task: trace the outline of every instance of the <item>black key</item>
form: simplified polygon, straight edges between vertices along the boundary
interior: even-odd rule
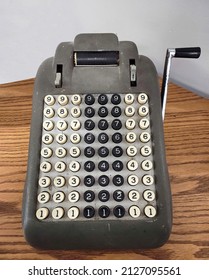
[[[95,140],[95,136],[91,133],[87,133],[84,137],[84,141],[88,144],[92,144]]]
[[[123,149],[119,146],[115,146],[112,150],[112,152],[113,156],[118,157],[122,156],[123,153]]]
[[[100,201],[105,202],[109,200],[110,196],[109,192],[105,190],[99,192],[98,197]]]
[[[108,185],[109,183],[109,177],[105,175],[103,175],[99,177],[98,182],[100,186],[104,186],[103,187]]]
[[[121,133],[114,133],[112,136],[112,141],[115,143],[120,143],[122,141],[122,137]]]
[[[119,94],[113,94],[111,100],[112,104],[116,105],[120,104],[121,100],[121,98]]]
[[[92,218],[95,214],[95,210],[92,206],[88,206],[84,208],[83,213],[84,217],[88,218]]]
[[[109,153],[109,152],[108,148],[104,147],[100,147],[98,151],[99,156],[102,157],[107,157]]]
[[[109,163],[106,161],[101,161],[100,163],[99,161],[98,168],[99,170],[103,172],[107,171],[109,168]]]
[[[106,117],[108,114],[108,109],[105,107],[100,107],[98,111],[98,115],[101,117]]]
[[[84,155],[89,158],[94,156],[95,152],[95,150],[91,147],[86,147],[84,150]]]
[[[115,201],[119,202],[123,201],[125,196],[123,191],[119,190],[117,190],[113,193],[113,197]]]
[[[120,175],[115,175],[113,178],[113,184],[117,186],[122,186],[124,182],[124,178]]]
[[[92,172],[95,168],[95,163],[92,161],[88,161],[84,163],[84,169],[88,172]]]
[[[112,121],[112,127],[114,130],[118,130],[121,129],[122,125],[121,121],[118,119],[116,119]]]
[[[121,114],[121,108],[118,106],[114,106],[111,111],[112,116],[115,117],[119,117]]]
[[[113,210],[114,215],[118,218],[122,218],[125,214],[125,208],[123,206],[117,205],[119,206],[116,206]]]
[[[121,161],[117,160],[118,161],[114,161],[112,164],[112,168],[116,171],[121,171],[123,168],[123,163]]]
[[[87,202],[92,202],[95,198],[95,193],[92,191],[86,191],[84,194],[84,200]]]
[[[90,119],[89,119],[85,121],[84,126],[86,130],[93,130],[95,126],[95,123]]]
[[[89,118],[93,117],[95,114],[95,110],[91,107],[86,107],[85,110],[85,116]]]
[[[99,95],[98,99],[98,103],[102,105],[103,105],[107,104],[108,100],[108,98],[106,94],[103,94]]]
[[[95,101],[95,99],[93,95],[91,94],[87,94],[85,97],[85,103],[88,105],[93,105]]]
[[[105,218],[106,218],[110,215],[110,211],[109,207],[105,206],[101,206],[98,211],[100,217]]]
[[[108,123],[105,119],[101,119],[98,123],[98,126],[100,130],[106,130],[108,127]]]
[[[107,134],[105,133],[100,133],[98,137],[98,141],[103,144],[108,142],[109,138]]]
[[[85,177],[84,178],[84,184],[88,187],[89,187],[93,186],[95,182],[95,178],[93,176],[89,175]]]

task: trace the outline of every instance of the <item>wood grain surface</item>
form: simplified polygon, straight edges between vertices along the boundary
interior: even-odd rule
[[[122,259],[209,259],[209,101],[170,83],[167,108],[164,126],[167,156],[173,199],[173,224],[172,233],[167,244],[160,248],[149,250],[128,250],[122,251],[114,250],[92,251],[88,250],[70,251],[50,251],[34,249],[26,243],[23,235],[21,222],[22,202],[22,197],[27,165],[27,159],[31,112],[33,87],[34,79],[0,85],[0,259]]]

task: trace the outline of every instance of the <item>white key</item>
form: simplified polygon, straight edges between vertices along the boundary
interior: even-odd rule
[[[55,155],[60,158],[62,158],[66,156],[67,152],[67,150],[66,149],[62,147],[58,147],[55,151]]]
[[[144,106],[140,106],[138,112],[139,116],[143,117],[147,116],[149,112],[149,108],[147,106],[143,105]]]
[[[129,215],[134,218],[138,218],[140,216],[141,212],[139,207],[134,205],[130,207],[129,210]]]
[[[143,146],[140,150],[141,155],[144,156],[149,156],[151,153],[152,152],[151,147],[147,146]]]
[[[43,148],[42,148],[41,152],[41,156],[45,158],[50,158],[52,155],[53,154],[52,149],[48,148],[49,147],[45,147]]]
[[[53,201],[57,203],[59,203],[63,202],[65,198],[65,194],[63,192],[59,191],[57,193],[56,191],[53,195]]]
[[[73,203],[77,202],[79,200],[80,196],[80,195],[77,191],[74,191],[70,192],[68,196],[68,200]]]
[[[136,124],[136,123],[134,119],[127,119],[125,124],[126,128],[130,130],[135,128]]]
[[[142,132],[140,135],[140,141],[144,143],[145,143],[149,142],[151,137],[149,133],[147,132]]]
[[[71,163],[70,161],[69,168],[72,172],[76,172],[79,171],[80,167],[80,163],[76,161],[72,161]]]
[[[42,220],[46,219],[48,217],[49,213],[49,212],[48,208],[42,207],[43,208],[39,208],[36,212],[36,215],[37,219]]]
[[[126,94],[124,99],[125,103],[129,105],[133,103],[134,101],[134,95],[130,93],[129,93],[127,94]]]
[[[74,144],[78,144],[80,142],[81,138],[81,137],[78,133],[74,133],[70,135],[70,141]]]
[[[143,197],[146,201],[151,202],[151,201],[155,200],[155,193],[151,190],[145,190],[143,193]]]
[[[50,171],[52,167],[51,163],[47,162],[42,162],[40,165],[40,170],[45,173],[49,172]]]
[[[46,131],[51,131],[54,127],[54,123],[50,120],[46,120],[45,122],[44,120],[43,127]]]
[[[135,113],[135,108],[132,106],[127,106],[125,109],[125,115],[128,117],[132,117]]]
[[[59,109],[58,107],[57,113],[59,117],[64,118],[68,116],[68,110],[64,107],[60,107]]]
[[[129,200],[134,201],[132,202],[136,202],[140,199],[140,195],[139,192],[136,190],[131,190],[130,192],[129,190],[128,196]]]
[[[52,95],[48,95],[47,96],[46,95],[44,99],[45,105],[46,103],[49,107],[50,106],[54,105],[55,101],[55,99]]]
[[[67,129],[68,125],[66,121],[64,120],[59,120],[56,125],[58,130],[63,131]]]
[[[134,157],[137,153],[137,148],[134,146],[129,146],[126,151],[127,155],[130,157]]]
[[[70,125],[72,129],[72,130],[76,131],[80,129],[81,125],[80,121],[76,119],[75,119],[71,121]]]
[[[139,123],[139,127],[142,129],[147,129],[149,127],[150,123],[148,119],[144,118],[142,119],[141,119]]]
[[[129,185],[134,186],[138,184],[139,183],[139,179],[136,175],[132,174],[133,175],[129,175],[127,180]]]
[[[43,188],[48,187],[50,185],[51,181],[49,177],[45,176],[43,178],[42,176],[39,180],[39,186]]]
[[[56,139],[57,143],[61,144],[65,144],[67,141],[67,136],[65,134],[61,133],[59,133],[56,137]]]
[[[54,183],[55,187],[63,187],[64,186],[66,181],[64,177],[60,176],[58,176],[54,178]]]
[[[78,208],[74,206],[72,207],[68,210],[68,217],[71,219],[75,219],[79,216],[79,212],[80,213]]]
[[[136,141],[136,134],[134,132],[130,132],[128,133],[127,133],[126,137],[126,141],[130,143],[132,143]]]
[[[81,113],[81,111],[79,107],[74,107],[72,108],[71,109],[71,113],[72,117],[76,118],[80,117]]]
[[[67,96],[65,95],[59,95],[57,99],[59,104],[63,106],[68,104],[68,100],[69,101]]]
[[[58,162],[56,162],[54,166],[55,170],[58,172],[64,172],[66,168],[66,164],[64,162],[60,161]]]
[[[72,104],[77,105],[79,105],[81,102],[81,96],[77,94],[73,95],[72,94],[71,100]]]
[[[145,186],[149,186],[153,184],[154,183],[154,179],[153,176],[149,175],[144,175],[142,178],[142,182]]]
[[[141,164],[141,168],[145,171],[149,171],[150,170],[153,168],[153,164],[152,161],[148,160],[144,160]]]
[[[155,208],[156,207],[150,206],[152,205],[148,205],[144,208],[144,212],[147,217],[152,218],[156,216],[157,212]]]
[[[140,93],[138,96],[138,103],[142,105],[146,103],[148,99],[148,96],[144,93]]]
[[[43,192],[39,193],[39,194],[37,198],[38,202],[43,204],[48,202],[50,198],[50,194],[47,192]]]
[[[127,167],[130,171],[135,171],[138,167],[138,162],[135,160],[130,160],[129,162],[128,160]]]
[[[80,183],[80,178],[77,176],[71,176],[69,179],[69,185],[73,187],[77,187]]]
[[[53,109],[50,107],[46,107],[44,110],[44,116],[48,118],[52,118],[53,117],[55,113]]]
[[[53,141],[53,136],[52,135],[47,133],[48,134],[44,134],[42,137],[42,141],[43,143],[48,145],[52,143]]]
[[[79,148],[75,146],[74,146],[70,148],[70,152],[69,150],[71,156],[74,157],[78,157],[79,156],[81,152]]]
[[[64,209],[61,207],[56,207],[56,208],[52,210],[52,217],[57,220],[62,218],[64,214]]]

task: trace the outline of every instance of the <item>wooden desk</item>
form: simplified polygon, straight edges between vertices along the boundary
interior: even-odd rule
[[[33,84],[34,79],[8,84],[0,85],[0,259],[209,259],[209,101],[170,83],[165,123],[165,139],[173,199],[173,229],[168,243],[161,248],[149,250],[109,251],[50,251],[38,250],[31,247],[24,240],[21,223],[22,195],[26,173],[29,130],[31,112]]]

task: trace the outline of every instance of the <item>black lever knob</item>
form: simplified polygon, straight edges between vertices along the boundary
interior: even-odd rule
[[[190,47],[186,48],[175,48],[175,53],[174,57],[185,58],[199,58],[199,57],[201,53],[201,48],[199,47]]]

